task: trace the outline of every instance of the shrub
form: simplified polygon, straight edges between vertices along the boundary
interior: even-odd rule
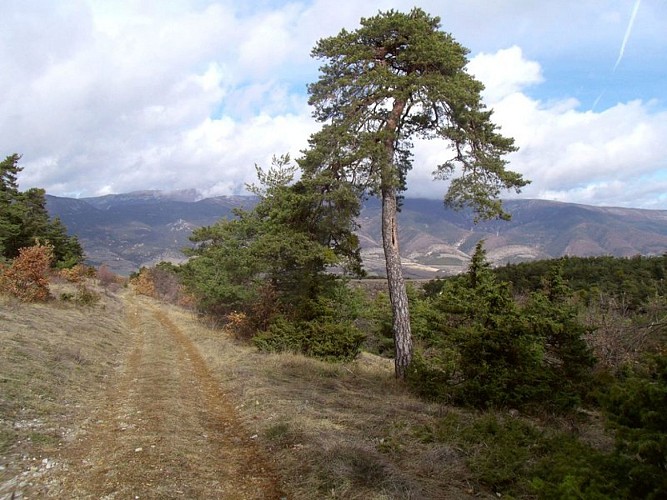
[[[12,262],[10,266],[3,269],[0,281],[0,289],[7,293],[27,302],[44,301],[50,297],[48,275],[53,257],[53,250],[51,246],[38,244],[34,246],[21,248],[18,255]]]
[[[667,498],[667,352],[649,357],[642,365],[627,370],[622,379],[611,388],[608,394],[602,398],[604,408],[613,427],[617,433],[616,450],[620,457],[625,457],[628,463],[627,475],[629,479],[632,496],[639,498]]]
[[[155,285],[153,280],[149,269],[142,267],[138,273],[134,275],[130,278],[130,284],[133,286],[136,293],[141,295],[145,295],[151,297],[156,297]]]
[[[108,266],[103,264],[97,269],[96,276],[101,286],[105,288],[118,283],[118,276],[114,273],[111,270]]]
[[[254,344],[261,350],[269,352],[301,352],[305,336],[304,330],[295,323],[288,320],[281,316],[274,319],[265,331],[256,334],[253,338]]]
[[[374,354],[391,358],[394,356],[394,342],[392,328],[392,315],[390,301],[387,293],[383,291],[375,295],[361,314],[360,322],[368,333],[364,347],[365,350]]]
[[[95,269],[89,266],[82,264],[77,264],[72,267],[60,269],[59,273],[62,278],[71,283],[80,283],[87,278],[91,278],[95,276]]]
[[[79,305],[84,306],[93,306],[97,304],[100,300],[100,295],[94,291],[90,289],[84,285],[79,285],[77,292],[74,297],[74,301]]]
[[[304,345],[303,352],[307,355],[329,360],[336,361],[341,360],[345,361],[354,359],[358,354],[364,338],[363,334],[351,323],[333,321],[328,318],[322,321],[313,321],[308,324],[308,333]]]
[[[183,287],[181,284],[181,278],[177,266],[168,262],[162,261],[149,270],[151,279],[152,279],[156,297],[166,302],[173,304],[179,304],[184,293]]]
[[[469,414],[464,417],[451,412],[432,426],[424,426],[418,430],[418,437],[424,442],[438,441],[446,443],[461,451],[475,480],[491,488],[500,496],[512,498],[537,498],[588,499],[631,498],[627,486],[627,472],[626,461],[614,454],[603,453],[580,441],[568,433],[541,428],[521,418],[500,416],[494,410],[480,414]]]
[[[496,280],[485,260],[483,250],[479,244],[467,275],[449,282],[412,305],[413,323],[421,347],[408,374],[409,383],[422,395],[437,399],[445,399],[476,407],[537,407],[546,405],[557,411],[567,410],[577,405],[590,388],[591,370],[594,360],[584,340],[587,329],[576,320],[576,309],[568,303],[568,291],[556,270],[547,277],[542,290],[520,304],[513,299],[509,285]]]
[[[245,313],[233,311],[225,316],[225,327],[236,339],[247,339],[251,338],[255,331],[251,320]]]
[[[364,336],[351,322],[338,322],[331,319],[324,319],[296,322],[287,320],[283,317],[277,317],[267,330],[256,335],[253,339],[256,346],[262,350],[272,352],[299,352],[311,356],[332,361],[341,361],[354,359],[359,352]]]

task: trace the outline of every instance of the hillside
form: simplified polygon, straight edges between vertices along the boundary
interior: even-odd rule
[[[476,243],[485,238],[489,259],[496,264],[566,256],[610,256],[659,255],[667,251],[667,211],[596,207],[539,200],[508,200],[505,205],[512,216],[512,221],[491,221],[475,225],[470,213],[446,210],[439,200],[406,199],[400,215],[402,254],[406,274],[410,277],[428,277],[459,272],[466,267]],[[151,265],[163,260],[178,261],[183,259],[181,249],[189,245],[188,238],[193,228],[211,224],[223,217],[231,217],[233,208],[252,206],[253,198],[236,196],[196,200],[196,193],[189,191],[170,193],[148,191],[94,198],[76,199],[47,196],[49,213],[61,218],[70,231],[79,237],[89,261],[97,266],[105,262],[115,272],[127,275],[142,266]],[[370,275],[383,275],[384,267],[380,230],[380,206],[376,200],[368,200],[361,214],[359,236],[362,244],[364,264]]]
[[[289,354],[262,354],[233,340],[229,333],[204,327],[190,313],[123,290],[118,294],[101,290],[101,302],[91,308],[56,299],[49,304],[21,304],[0,295],[0,337],[5,363],[0,363],[0,498],[241,498],[493,498],[492,491],[480,484],[464,463],[465,457],[446,443],[421,441],[415,437],[419,429],[434,427],[445,412],[458,415],[462,411],[418,400],[393,379],[392,362],[368,355],[348,364],[333,364]],[[65,290],[58,284],[55,294]]]
[[[260,352],[229,322],[224,329],[214,320],[136,293],[136,288],[97,278],[81,278],[72,284],[61,275],[51,275],[51,298],[47,303],[28,304],[0,294],[0,499],[41,498],[328,498],[371,499],[558,498],[573,490],[579,498],[664,498],[664,485],[658,472],[664,469],[664,449],[646,462],[642,453],[656,449],[613,429],[609,407],[601,407],[594,394],[616,395],[624,410],[640,411],[652,416],[636,436],[664,443],[664,378],[650,371],[641,379],[622,368],[626,364],[649,371],[666,365],[643,361],[642,354],[665,352],[664,259],[619,259],[618,267],[586,265],[585,291],[592,285],[592,299],[581,315],[602,376],[588,380],[590,395],[567,414],[554,411],[551,390],[539,406],[488,406],[488,398],[480,408],[453,404],[453,399],[418,398],[416,393],[435,385],[404,384],[395,380],[391,360],[363,351],[353,361],[333,363],[286,352]],[[375,299],[365,303],[366,347],[376,353],[386,332],[382,302]],[[441,329],[441,293],[421,296],[414,320],[437,336]],[[440,380],[438,387],[455,392],[462,382],[458,377],[453,384]],[[618,453],[620,447],[642,444],[638,453]],[[575,324],[566,309],[567,329],[556,329],[570,335]],[[515,371],[533,387],[532,371]],[[629,290],[644,298],[633,306]],[[541,367],[574,365],[555,363],[551,357]],[[571,381],[567,370],[557,384]],[[510,317],[517,318],[518,309],[509,307]],[[453,314],[448,337],[458,321]],[[554,318],[546,315],[543,325],[553,324]],[[518,386],[509,385],[508,397]]]

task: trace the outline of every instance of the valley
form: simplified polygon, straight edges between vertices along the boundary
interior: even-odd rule
[[[472,251],[479,240],[484,239],[488,258],[495,265],[569,256],[596,256],[607,255],[619,257],[662,255],[667,249],[667,211],[596,207],[539,200],[509,200],[505,202],[506,209],[512,214],[512,221],[489,221],[474,225],[472,213],[445,210],[441,201],[407,198],[398,217],[404,274],[410,278],[429,278],[460,273],[467,267]],[[185,258],[181,250],[191,245],[188,239],[193,229],[213,224],[221,218],[232,218],[234,209],[251,207],[255,201],[253,197],[235,196],[198,199],[194,191],[169,193],[146,191],[105,197],[77,199],[47,196],[47,206],[51,215],[59,217],[71,232],[79,237],[91,265],[105,264],[118,274],[128,275],[143,266],[151,266],[161,261],[180,262]],[[369,276],[384,276],[384,261],[379,224],[380,208],[378,200],[370,199],[365,202],[358,221],[358,235],[361,243],[364,266]]]

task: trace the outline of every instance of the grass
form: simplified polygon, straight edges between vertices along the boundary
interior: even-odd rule
[[[96,307],[86,307],[54,299],[46,304],[28,304],[0,295],[0,463],[4,466],[0,471],[0,497],[2,497],[2,485],[5,480],[25,468],[25,462],[47,457],[67,438],[75,422],[85,417],[85,412],[101,389],[111,378],[121,359],[126,339],[121,325],[120,300],[111,296],[104,296]],[[61,284],[53,286],[52,293],[55,297],[66,292],[71,285]]]
[[[530,475],[537,468],[567,460],[571,449],[579,453],[585,444],[572,444],[575,433],[599,448],[609,445],[609,438],[592,418],[584,416],[572,422],[548,417],[525,419],[513,412],[476,412],[420,400],[394,378],[392,361],[363,352],[353,363],[333,364],[293,354],[266,354],[239,342],[222,330],[208,328],[189,312],[161,304],[171,321],[196,344],[221,389],[234,405],[248,434],[266,451],[291,498],[399,499],[516,497],[534,499]],[[26,460],[48,458],[98,404],[104,387],[112,382],[129,345],[122,300],[110,293],[101,293],[99,304],[85,307],[71,301],[55,300],[47,304],[24,304],[0,297],[0,460],[9,466],[0,470],[0,498],[4,480],[24,468]],[[563,444],[557,455],[550,455],[548,449]],[[63,284],[53,294],[70,293]],[[595,461],[581,463],[593,471]]]
[[[461,498],[484,493],[484,488],[474,484],[474,478],[465,463],[465,457],[446,442],[422,442],[415,434],[418,428],[436,424],[446,410],[443,406],[421,401],[394,379],[392,361],[363,353],[357,361],[343,364],[333,364],[292,354],[264,354],[234,341],[226,333],[200,327],[186,312],[171,316],[197,345],[225,390],[234,400],[246,426],[269,452],[285,483],[285,489],[296,498],[357,498],[362,499],[413,498]]]
[[[539,498],[542,491],[557,491],[563,478],[549,470],[572,472],[581,481],[593,474],[597,460],[612,447],[613,439],[602,427],[599,415],[590,413],[558,417],[547,413],[529,418],[515,411],[477,411],[428,402],[418,398],[394,378],[393,362],[364,352],[354,363],[333,364],[292,354],[266,354],[234,341],[225,331],[204,329],[183,312],[174,318],[196,343],[227,393],[234,399],[248,429],[269,452],[289,492],[296,498],[396,499],[409,498]]]

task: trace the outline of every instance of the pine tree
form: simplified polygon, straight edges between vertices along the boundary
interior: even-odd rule
[[[481,218],[507,217],[498,198],[502,189],[519,189],[527,183],[520,175],[506,170],[502,156],[515,150],[512,140],[499,135],[479,95],[484,86],[465,71],[468,51],[440,28],[440,20],[416,8],[407,14],[392,10],[361,21],[361,27],[353,32],[342,30],[338,35],[320,40],[312,51],[313,56],[324,61],[318,81],[309,86],[310,102],[315,108],[314,115],[325,126],[311,137],[310,146],[301,164],[307,175],[327,170],[333,179],[351,181],[362,193],[380,196],[382,203],[382,232],[390,299],[392,305],[394,338],[396,350],[395,369],[397,378],[404,378],[412,357],[412,339],[407,295],[401,267],[398,236],[399,197],[406,188],[406,176],[412,165],[413,139],[443,139],[443,151],[451,151],[451,157],[436,168],[435,178],[451,180],[444,202],[455,208],[473,206]]]
[[[18,164],[20,157],[17,153],[8,157],[0,163],[0,255],[6,259],[12,259],[17,257],[21,248],[29,247],[39,243],[49,243],[53,248],[56,264],[62,267],[70,267],[83,259],[83,250],[77,238],[73,236],[68,235],[65,227],[59,219],[51,220],[46,207],[46,194],[44,190],[39,188],[31,188],[24,192],[19,191],[18,180],[18,174],[23,170]]]

